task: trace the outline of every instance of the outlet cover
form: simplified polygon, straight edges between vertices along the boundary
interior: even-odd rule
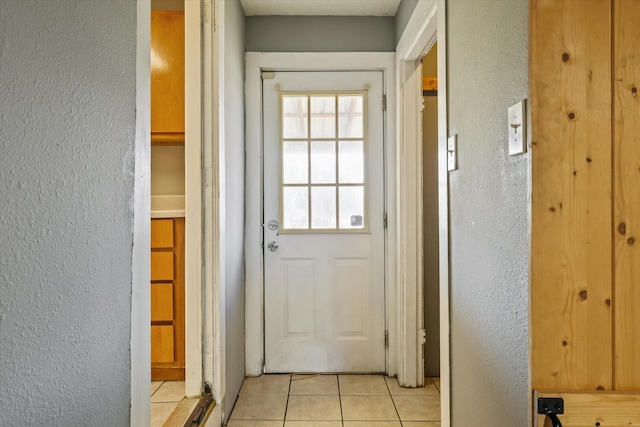
[[[516,104],[508,108],[509,140],[509,155],[518,155],[526,152],[526,100],[523,100]]]

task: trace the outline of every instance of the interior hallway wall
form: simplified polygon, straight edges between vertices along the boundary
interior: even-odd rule
[[[245,17],[239,1],[224,1],[224,14],[225,18],[224,33],[224,122],[225,170],[225,219],[224,226],[226,235],[225,242],[225,290],[226,384],[226,417],[230,415],[231,409],[237,397],[245,375],[245,304],[244,221],[245,136],[244,90],[245,70],[244,60],[245,48]]]
[[[393,17],[379,17],[371,16],[365,17],[343,16],[248,16],[246,27],[246,37],[247,51],[264,52],[395,52],[395,22]]]
[[[448,134],[458,134],[458,170],[450,173],[450,282],[452,426],[526,426],[528,422],[528,261],[529,257],[528,212],[530,201],[528,184],[529,154],[509,157],[507,108],[528,96],[528,4],[527,0],[447,0]],[[487,406],[487,395],[497,404]]]
[[[131,395],[131,319],[134,161],[136,118],[136,2],[67,0],[1,0],[0,9],[0,180],[3,189],[0,207],[0,331],[0,425],[85,426],[129,426]]]

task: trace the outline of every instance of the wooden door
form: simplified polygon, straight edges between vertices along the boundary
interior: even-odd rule
[[[152,380],[181,380],[185,379],[184,296],[184,218],[151,219],[151,358]]]
[[[184,145],[185,118],[185,24],[183,11],[152,11],[151,18],[151,140],[153,145]]]
[[[559,416],[564,426],[640,426],[640,277],[640,253],[635,240],[640,234],[640,141],[638,137],[640,108],[636,85],[640,85],[640,2],[636,0],[531,0],[531,85],[532,231],[531,256],[531,378],[534,397],[561,397],[565,399],[565,415]],[[535,416],[535,425],[543,425],[544,416]]]

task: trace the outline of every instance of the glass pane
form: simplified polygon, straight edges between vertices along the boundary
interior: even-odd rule
[[[335,187],[312,187],[311,189],[312,229],[336,229],[336,204]]]
[[[335,142],[326,142],[311,142],[311,183],[336,183],[336,163]]]
[[[363,138],[363,95],[351,95],[349,96],[339,96],[338,100],[339,116],[339,138]]]
[[[283,184],[304,184],[308,183],[308,156],[307,141],[285,141],[283,144]]]
[[[364,183],[364,146],[363,141],[341,141],[339,144],[339,183]]]
[[[308,203],[308,187],[283,187],[283,229],[309,229]]]
[[[340,229],[353,229],[364,228],[364,186],[356,186],[352,187],[339,187],[339,202],[340,208],[339,219]]]
[[[335,118],[335,96],[312,96],[310,100],[311,104],[311,138],[334,138],[336,125]]]
[[[283,138],[307,138],[308,116],[308,98],[305,96],[282,96],[282,111],[283,117],[282,130]]]

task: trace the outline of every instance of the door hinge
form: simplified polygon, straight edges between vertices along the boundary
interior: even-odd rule
[[[273,79],[275,78],[275,73],[273,72],[263,72],[265,71],[261,72],[261,76],[262,80]]]
[[[384,331],[384,338],[385,348],[388,348],[389,346],[388,331]]]
[[[418,331],[419,335],[422,344],[426,344],[426,329],[421,329],[419,330]]]
[[[385,93],[382,97],[382,110],[385,111],[386,111],[387,107],[387,96]]]
[[[387,214],[386,211],[383,215],[383,228],[387,229]]]
[[[425,104],[425,100],[423,96],[421,99],[421,112],[424,112],[426,108]]]

